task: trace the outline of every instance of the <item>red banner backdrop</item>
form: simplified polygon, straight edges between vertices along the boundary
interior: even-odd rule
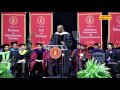
[[[112,19],[108,21],[108,29],[109,27],[108,32],[108,42],[110,42],[114,44],[116,48],[117,47],[120,46],[120,13],[114,12],[109,12],[109,15],[111,15]]]
[[[51,37],[51,36],[53,32],[53,13],[51,12],[31,12],[30,15],[30,37],[31,41],[33,44],[33,48],[35,48],[36,43],[39,43],[37,42],[44,44],[45,45],[49,44]]]
[[[2,12],[1,15],[2,19],[1,17],[1,44],[6,44],[4,43],[11,44],[11,42],[16,41],[19,43],[17,44],[26,43],[26,16],[25,12]]]
[[[99,16],[103,14],[100,12],[78,12],[77,15],[78,19],[77,17],[78,23],[78,29],[79,35],[78,39],[79,37],[79,42],[84,44],[88,46],[89,48],[89,46],[93,46],[95,42],[96,43],[99,43],[101,46],[102,49],[102,22],[103,21],[99,20]]]

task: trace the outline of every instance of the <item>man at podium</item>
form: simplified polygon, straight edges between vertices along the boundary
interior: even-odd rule
[[[56,32],[53,34],[49,44],[52,45],[67,45],[65,46],[69,49],[66,51],[64,51],[64,55],[65,53],[64,58],[65,58],[64,63],[64,73],[63,71],[64,75],[68,75],[69,73],[69,57],[70,49],[72,46],[72,40],[71,36],[68,32],[64,31],[64,29],[63,25],[58,25],[57,28],[57,32]],[[53,76],[55,74],[56,76],[56,72],[57,70],[60,75],[61,73],[61,63],[62,59],[60,57],[57,61],[53,60],[54,61],[53,64]],[[56,64],[58,67],[56,71]]]

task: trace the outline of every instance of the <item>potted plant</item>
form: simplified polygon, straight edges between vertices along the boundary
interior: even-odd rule
[[[14,77],[10,72],[9,74],[8,68],[5,63],[0,63],[0,78],[14,78]]]
[[[106,67],[104,62],[103,64],[97,63],[97,60],[91,59],[93,60],[89,60],[87,61],[85,67],[87,68],[85,70],[81,70],[77,72],[77,78],[112,78],[109,71],[108,72],[109,68]]]

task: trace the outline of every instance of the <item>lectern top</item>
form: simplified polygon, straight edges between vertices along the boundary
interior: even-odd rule
[[[61,49],[59,50],[67,50],[69,49],[65,46],[67,45],[44,45],[44,47],[50,50],[52,48],[57,47]]]

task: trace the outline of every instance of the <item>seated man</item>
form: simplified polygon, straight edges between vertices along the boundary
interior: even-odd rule
[[[94,50],[93,48],[92,53],[100,52],[104,52],[100,49],[100,44],[96,43],[94,45]]]
[[[35,49],[34,50],[32,53],[30,60],[31,61],[30,66],[30,70],[31,74],[29,75],[34,76],[38,76],[43,77],[44,71],[46,68],[46,64],[44,62],[44,57],[43,59],[44,55],[44,54],[46,50],[44,49],[42,44],[40,43],[38,43],[36,44],[37,48]],[[46,56],[47,56],[47,55],[46,54]]]
[[[108,48],[105,53],[106,63],[106,65],[110,68],[110,72],[112,76],[112,77],[116,76],[117,72],[116,73],[117,69],[118,63],[117,64],[118,53],[116,49],[115,49],[113,44],[112,43],[108,43]]]
[[[90,59],[91,59],[91,53],[86,49],[86,45],[78,43],[77,45],[77,49],[73,50],[70,57],[71,57],[72,61],[74,61],[75,65],[74,63],[75,68],[74,69],[76,74],[80,69],[85,69],[85,66],[84,66],[87,60]]]
[[[28,62],[29,64],[30,55],[28,51],[27,52],[25,44],[20,44],[19,58],[19,61],[18,59],[16,67],[17,73],[16,74],[17,76],[15,77],[19,78],[28,77],[29,73]]]
[[[113,44],[112,43],[108,43],[108,48],[105,52],[105,56],[106,60],[107,63],[112,62],[117,62],[117,57],[118,53],[116,49],[115,49]]]
[[[11,60],[10,60],[12,67],[11,65],[12,74],[15,75],[15,70],[17,62],[19,59],[19,52],[17,42],[11,42],[11,46],[13,47],[10,48],[11,54],[10,56]]]

